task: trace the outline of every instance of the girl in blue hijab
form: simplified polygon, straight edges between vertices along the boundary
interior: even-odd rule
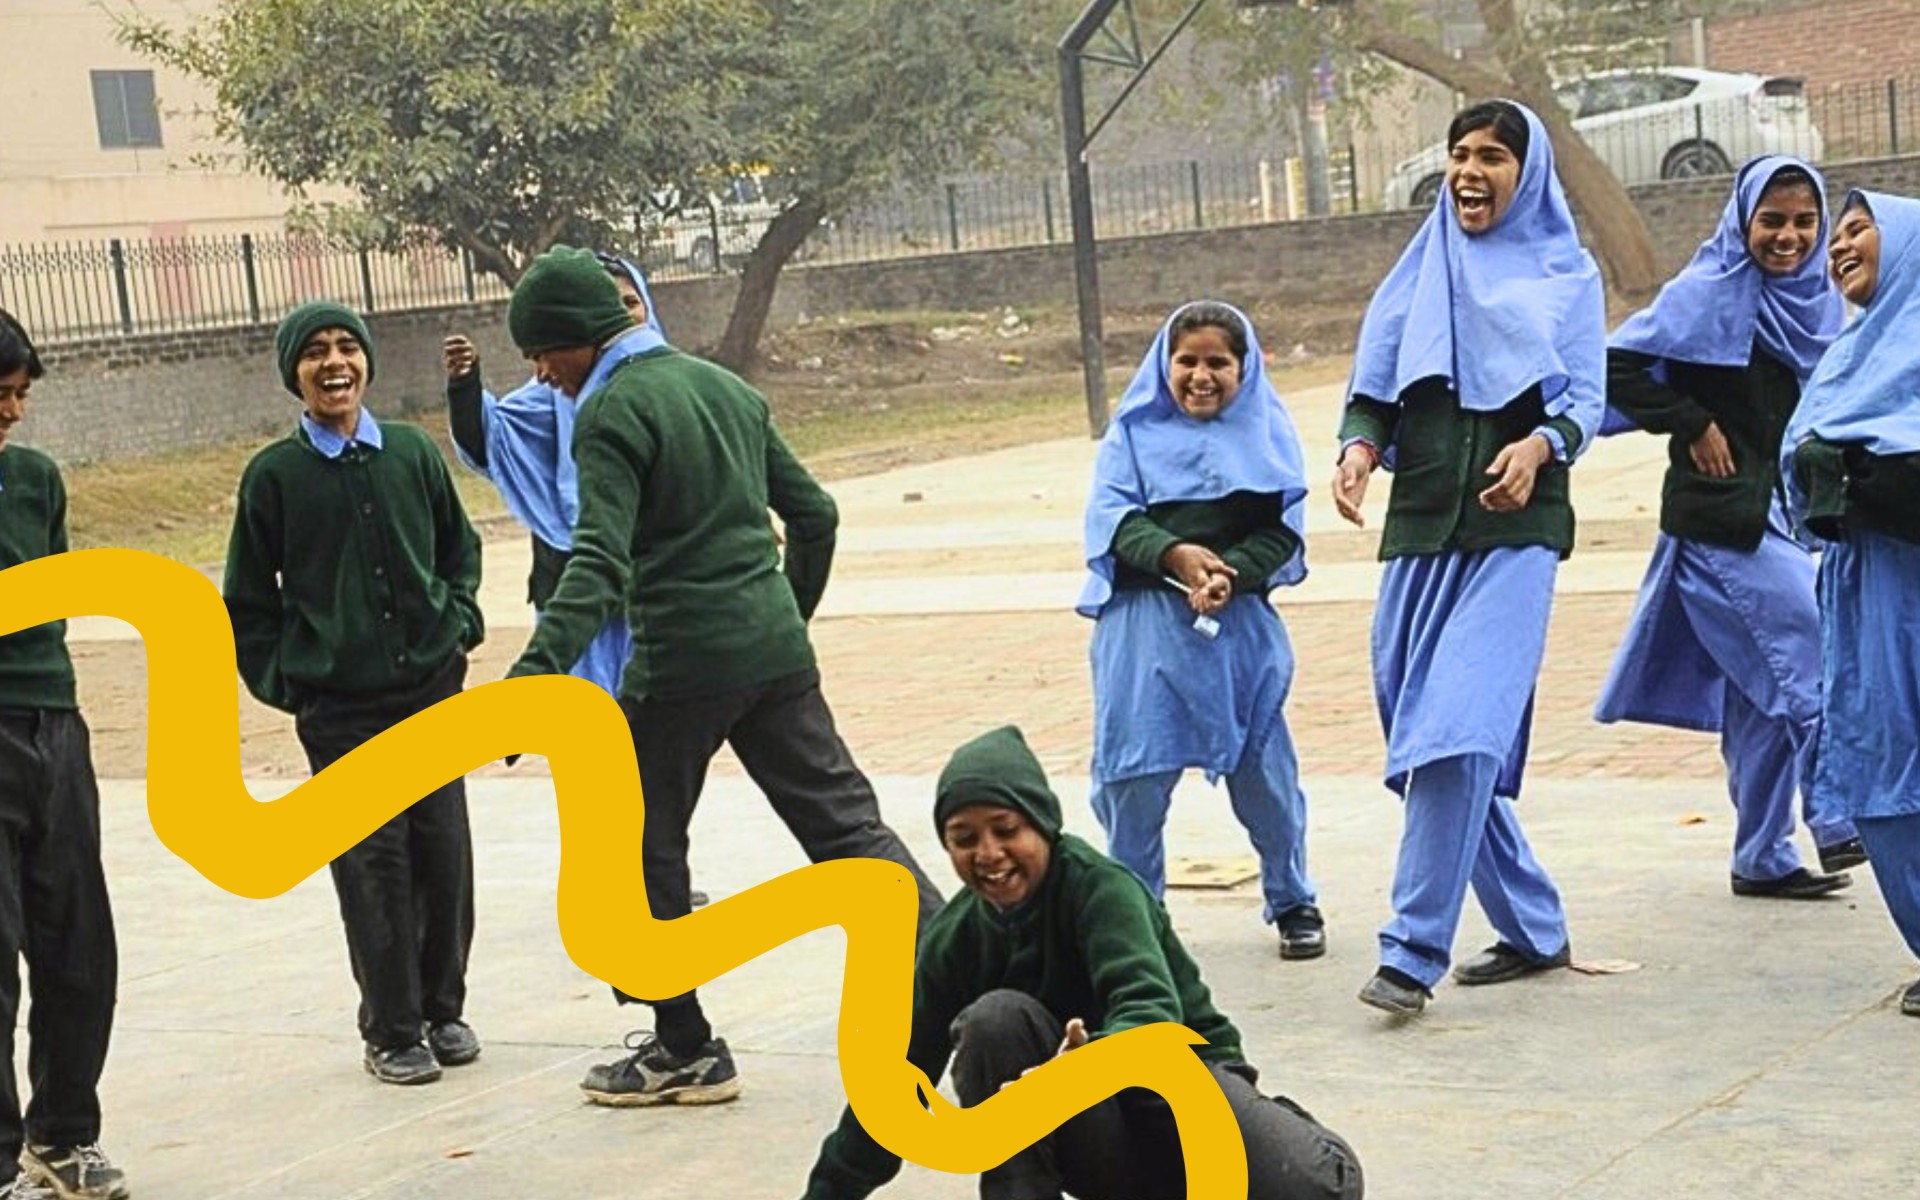
[[[578,489],[571,448],[576,401],[536,379],[499,398],[484,389],[472,343],[462,335],[445,339],[449,417],[456,452],[466,466],[486,476],[499,491],[509,511],[531,531],[534,552],[528,598],[538,611],[552,594],[572,546],[572,530],[578,515]],[[621,337],[619,353],[607,356],[618,360],[666,344],[644,276],[635,264],[607,253],[598,256],[640,324]],[[596,683],[617,698],[621,676],[630,653],[630,634],[624,614],[610,619],[569,673]]]
[[[1844,297],[1862,310],[1823,356],[1787,431],[1789,492],[1799,519],[1825,543],[1819,570],[1825,701],[1815,786],[1842,805],[1855,824],[1895,924],[1916,956],[1920,956],[1920,469],[1920,283],[1920,200],[1858,191],[1849,193],[1828,248],[1832,272]],[[1901,1012],[1920,1017],[1920,981],[1905,990]]]
[[[1305,808],[1295,751],[1282,711],[1295,667],[1290,642],[1267,594],[1304,578],[1304,469],[1294,424],[1268,379],[1258,339],[1244,313],[1211,300],[1186,305],[1170,315],[1114,413],[1098,452],[1084,533],[1088,577],[1076,610],[1096,620],[1091,651],[1095,704],[1092,806],[1107,835],[1109,853],[1141,877],[1157,897],[1165,893],[1164,826],[1173,791],[1185,768],[1201,768],[1212,782],[1224,777],[1234,813],[1247,830],[1260,859],[1265,920],[1278,928],[1282,958],[1304,959],[1325,953],[1324,924],[1305,865]]]
[[[1628,720],[1719,733],[1736,820],[1730,884],[1736,895],[1812,900],[1851,884],[1842,868],[1866,861],[1854,828],[1816,795],[1812,773],[1819,730],[1821,661],[1813,560],[1789,529],[1778,468],[1783,432],[1801,400],[1801,387],[1842,324],[1843,304],[1825,269],[1825,180],[1806,162],[1777,154],[1756,159],[1742,167],[1716,230],[1654,301],[1615,331],[1609,353],[1608,398],[1613,411],[1640,428],[1668,436],[1670,464],[1663,483],[1659,539],[1628,630],[1594,715],[1601,722]],[[1792,839],[1796,786],[1821,857],[1819,874],[1804,867]]]
[[[1386,563],[1373,631],[1373,682],[1387,741],[1386,784],[1405,798],[1405,825],[1392,892],[1394,916],[1380,933],[1380,967],[1359,999],[1396,1015],[1418,1014],[1445,973],[1469,882],[1500,940],[1453,973],[1462,985],[1497,983],[1570,962],[1564,912],[1556,889],[1527,844],[1515,813],[1557,567],[1574,543],[1567,468],[1597,432],[1604,407],[1605,306],[1597,267],[1581,245],[1554,167],[1553,149],[1539,118],[1518,103],[1493,100],[1461,111],[1450,126],[1448,177],[1433,209],[1373,298],[1361,328],[1334,485],[1337,510],[1358,526],[1369,476],[1379,465],[1397,471],[1379,551]]]

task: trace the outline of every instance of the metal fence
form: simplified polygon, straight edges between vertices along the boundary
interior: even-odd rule
[[[121,240],[0,247],[0,302],[48,344],[106,336],[259,325],[306,299],[334,298],[371,313],[504,299],[508,289],[465,257],[431,245],[401,254],[339,246],[316,237],[243,235],[143,241]],[[1723,172],[1755,153],[1785,151],[1826,163],[1920,152],[1920,77],[1814,91],[1779,82],[1720,95],[1704,83],[1683,98],[1646,103],[1649,88],[1681,86],[1657,72],[1576,80],[1577,125],[1602,158],[1629,184]],[[798,255],[800,262],[841,264],[1069,241],[1064,173],[959,176],[931,188],[899,189],[815,231]],[[1307,179],[1300,159],[1274,157],[1096,167],[1092,173],[1096,230],[1104,238],[1264,223],[1307,216]],[[1333,215],[1428,203],[1444,167],[1444,130],[1407,127],[1385,134],[1356,130],[1330,156],[1327,186]],[[748,210],[724,206],[675,218],[641,217],[625,247],[660,281],[736,271],[777,210],[771,204]]]

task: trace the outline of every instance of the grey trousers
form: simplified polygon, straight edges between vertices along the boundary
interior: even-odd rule
[[[1137,1088],[1125,1090],[1068,1120],[1047,1137],[980,1177],[981,1200],[1022,1200],[1064,1194],[1083,1200],[1178,1200],[1186,1195],[1183,1153],[1171,1109],[1155,1092]],[[1365,1190],[1359,1161],[1348,1144],[1286,1098],[1262,1096],[1253,1083],[1254,1070],[1244,1064],[1208,1064],[1238,1122],[1248,1160],[1248,1200],[1360,1200]],[[952,1023],[954,1086],[963,1107],[982,1103],[1025,1070],[1050,1060],[1064,1036],[1063,1022],[1027,993],[999,989],[981,996]]]

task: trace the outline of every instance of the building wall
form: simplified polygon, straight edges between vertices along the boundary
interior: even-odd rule
[[[1705,25],[1709,66],[1715,69],[1798,76],[1814,88],[1882,83],[1888,79],[1920,76],[1920,5],[1911,0],[1806,0],[1777,5],[1750,15],[1709,20]]]
[[[227,438],[285,430],[296,404],[279,383],[268,327],[245,330],[109,340],[56,347],[46,355],[49,375],[35,390],[35,407],[19,438],[69,462],[165,452]],[[1368,297],[1417,227],[1422,214],[1396,212],[1134,238],[1102,243],[1100,257],[1102,296],[1113,308],[1164,307],[1202,293],[1240,302],[1358,305]],[[1071,247],[1056,245],[841,266],[798,268],[783,273],[769,323],[775,328],[845,311],[988,310],[1002,306],[1070,306],[1075,302]],[[371,320],[379,374],[371,402],[378,413],[401,415],[438,406],[441,396],[440,339],[457,331],[474,337],[492,382],[518,383],[525,368],[506,337],[503,304],[375,315]],[[1666,271],[1677,271],[1712,230],[1725,204],[1728,180],[1722,177],[1651,185],[1633,190]],[[660,283],[653,290],[663,319],[679,343],[693,348],[717,341],[734,298],[734,280],[712,279]],[[1836,196],[1852,185],[1920,195],[1920,156],[1851,164],[1830,180]]]
[[[0,46],[6,47],[7,65],[0,72],[0,184],[6,199],[0,206],[0,244],[120,237],[172,237],[204,233],[264,232],[282,227],[289,202],[278,185],[233,166],[206,167],[202,159],[224,151],[206,120],[193,114],[211,102],[206,89],[185,76],[162,69],[117,42],[113,18],[92,0],[5,0],[0,3]],[[158,149],[101,149],[90,73],[95,70],[153,70],[162,144]],[[141,15],[179,25],[214,14],[219,0],[131,0]]]

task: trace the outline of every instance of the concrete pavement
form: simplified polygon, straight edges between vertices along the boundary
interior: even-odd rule
[[[1330,922],[1331,953],[1315,963],[1280,963],[1253,888],[1174,891],[1169,906],[1272,1090],[1287,1092],[1355,1144],[1376,1197],[1777,1197],[1899,1195],[1920,1166],[1910,1126],[1920,1023],[1897,1015],[1896,991],[1917,974],[1863,869],[1853,890],[1813,905],[1733,899],[1726,885],[1731,823],[1712,738],[1593,724],[1585,717],[1643,569],[1663,454],[1654,438],[1604,443],[1575,475],[1584,546],[1563,569],[1524,812],[1534,845],[1567,896],[1579,970],[1478,991],[1444,987],[1423,1019],[1398,1024],[1356,1003],[1386,908],[1400,813],[1376,779],[1381,749],[1366,682],[1372,532],[1343,532],[1318,488],[1310,517],[1314,578],[1281,601],[1302,660],[1289,716],[1301,745],[1312,814],[1311,862]],[[645,1010],[621,1010],[563,955],[552,912],[559,851],[552,785],[530,765],[470,783],[480,893],[469,1012],[487,1047],[479,1062],[426,1089],[383,1088],[360,1072],[350,979],[330,885],[321,874],[275,901],[247,902],[217,890],[157,844],[135,778],[104,783],[108,865],[123,946],[120,1012],[105,1088],[106,1144],[143,1200],[573,1196],[793,1197],[842,1100],[833,1051],[843,938],[818,931],[705,988],[710,1014],[737,1054],[748,1089],[740,1103],[710,1110],[602,1111],[579,1103],[576,1080]],[[1086,623],[1064,611],[1078,587],[1078,528],[1092,446],[1077,440],[910,468],[835,485],[844,528],[834,581],[815,627],[829,697],[892,822],[945,887],[950,879],[927,818],[934,774],[953,745],[995,723],[1027,727],[1080,834],[1098,836],[1087,808]],[[694,875],[720,901],[803,860],[749,783],[723,766],[694,825]],[[525,636],[523,541],[488,545],[489,644],[474,677],[497,676]],[[1172,813],[1169,854],[1218,863],[1248,854],[1222,794],[1189,779]],[[1326,388],[1290,398],[1311,452],[1330,448],[1336,395]],[[911,1169],[884,1195],[941,1200],[972,1196],[972,1181]],[[1491,938],[1472,905],[1456,951],[1465,956]],[[77,620],[73,636],[98,648],[129,631]],[[289,783],[257,780],[262,799]]]

